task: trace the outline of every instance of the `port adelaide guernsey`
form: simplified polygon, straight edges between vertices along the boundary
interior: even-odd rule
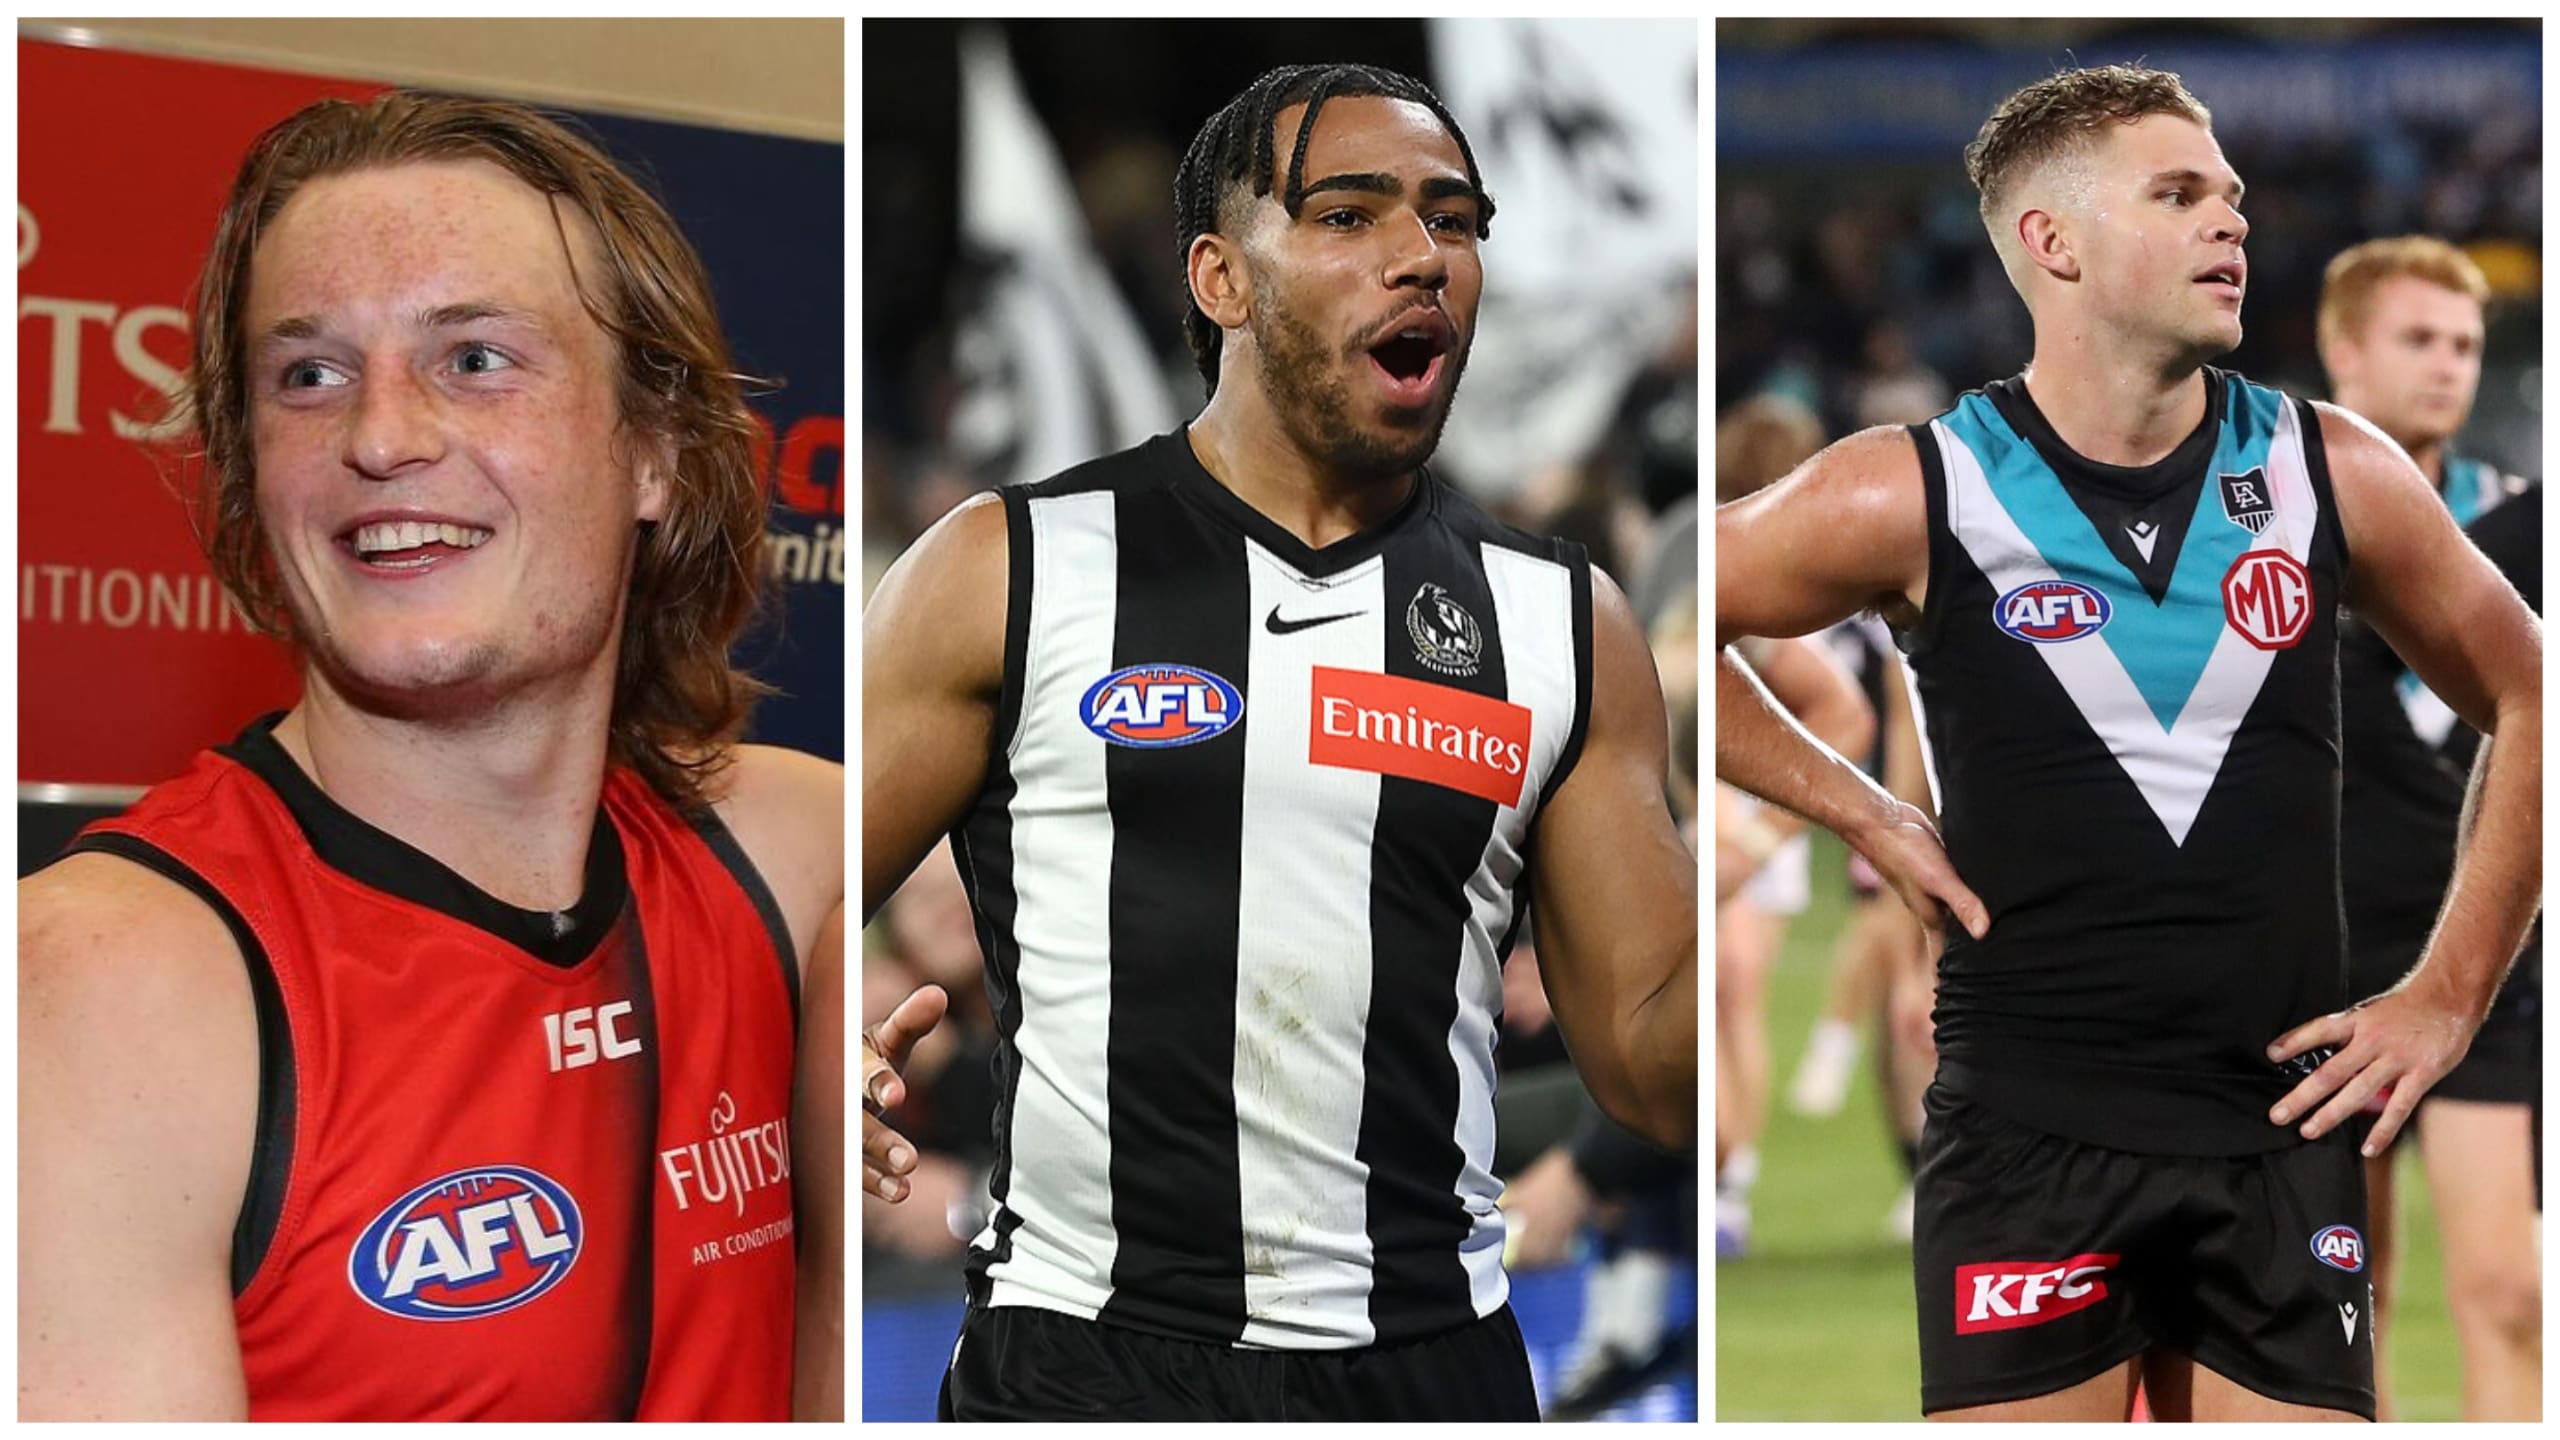
[[[2144,1153],[2241,1155],[2300,1142],[2264,1115],[2308,1068],[2271,1065],[2263,1049],[2289,1028],[2347,1003],[2339,878],[2339,720],[2335,610],[2347,557],[2315,413],[2308,404],[2208,367],[2204,422],[2159,463],[2134,469],[2094,463],[2070,451],[2036,409],[2021,377],[1985,387],[1913,433],[1924,473],[1930,529],[1929,578],[1921,619],[1903,639],[1923,702],[1942,830],[1953,865],[1988,906],[1992,925],[1981,942],[1950,926],[1935,1014],[1942,1084],[2013,1121],[2096,1145]]]
[[[1572,768],[1587,724],[1591,667],[1591,577],[1581,547],[1504,528],[1426,471],[1397,513],[1356,536],[1313,550],[1214,480],[1179,430],[1034,486],[1005,489],[1010,565],[1004,687],[986,788],[956,835],[1001,1037],[994,1210],[968,1261],[973,1302],[1041,1308],[1165,1336],[1274,1349],[1337,1349],[1431,1335],[1494,1313],[1506,1300],[1491,1097],[1503,960],[1522,920],[1524,859],[1537,810]]]

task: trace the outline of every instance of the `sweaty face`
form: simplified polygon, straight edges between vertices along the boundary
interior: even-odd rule
[[[2238,346],[2242,335],[2240,309],[2248,278],[2242,246],[2249,229],[2239,210],[2243,187],[2208,130],[2178,116],[2152,115],[2109,127],[2090,158],[2092,181],[2087,208],[2070,222],[2090,318],[2121,333],[2154,338],[2185,359],[2208,360]]]
[[[2372,293],[2369,312],[2360,334],[2342,339],[2328,353],[2340,402],[2363,414],[2406,447],[2436,444],[2460,430],[2474,401],[2481,374],[2484,333],[2481,306],[2467,295],[2409,274],[2396,274],[2382,281]]]
[[[638,522],[657,517],[660,487],[636,474],[617,422],[617,345],[583,309],[547,199],[491,163],[463,161],[400,165],[311,181],[278,214],[254,252],[243,326],[258,510],[310,662],[337,690],[392,713],[447,713],[483,705],[543,679],[609,670]],[[563,209],[581,273],[600,284],[603,272],[588,221]]]
[[[1426,105],[1373,97],[1329,99],[1319,115],[1303,164],[1304,203],[1293,220],[1274,196],[1255,199],[1244,245],[1251,277],[1249,325],[1259,382],[1292,440],[1307,454],[1346,474],[1399,475],[1423,463],[1436,447],[1471,344],[1483,279],[1476,238],[1479,210],[1459,147]],[[1305,106],[1284,108],[1275,121],[1275,151],[1285,168]]]

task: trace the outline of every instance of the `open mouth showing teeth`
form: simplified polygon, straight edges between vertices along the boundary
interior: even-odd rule
[[[399,569],[424,567],[445,556],[474,549],[493,537],[491,530],[448,523],[403,521],[365,524],[343,539],[362,561],[379,567]]]

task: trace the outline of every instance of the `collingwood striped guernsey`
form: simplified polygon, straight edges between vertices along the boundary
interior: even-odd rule
[[[1001,1038],[993,1218],[971,1245],[972,1302],[1041,1308],[1178,1338],[1282,1349],[1337,1349],[1422,1337],[1490,1315],[1506,1301],[1491,1095],[1503,959],[1520,922],[1525,853],[1536,809],[1570,771],[1587,726],[1592,654],[1590,573],[1581,547],[1503,528],[1426,471],[1393,517],[1336,544],[1313,550],[1214,480],[1180,430],[1034,485],[1004,490],[1010,557],[1005,673],[987,785],[956,835]]]

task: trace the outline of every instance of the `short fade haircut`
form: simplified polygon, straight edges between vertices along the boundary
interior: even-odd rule
[[[2483,271],[2467,254],[2442,239],[2422,234],[2365,241],[2336,255],[2326,267],[2317,318],[2317,343],[2323,348],[2360,335],[2370,319],[2375,294],[2386,280],[2404,274],[2468,297],[2484,307],[2492,291]]]
[[[701,260],[663,205],[593,143],[554,119],[519,105],[394,90],[365,104],[333,99],[309,105],[265,132],[241,163],[196,290],[192,357],[173,407],[180,439],[202,462],[196,530],[216,574],[256,629],[290,639],[294,621],[257,512],[244,327],[253,256],[267,229],[298,190],[314,180],[406,164],[484,160],[548,198],[582,306],[618,346],[621,437],[639,447],[661,447],[671,460],[664,518],[643,528],[625,601],[608,752],[677,806],[695,811],[765,686],[729,665],[729,649],[763,603],[766,505],[757,458],[761,431],[743,396],[751,378],[737,373]],[[597,233],[602,274],[583,275],[561,211],[563,202],[584,214]]]
[[[1222,331],[1194,302],[1188,284],[1189,250],[1199,235],[1221,232],[1233,201],[1277,193],[1282,209],[1294,220],[1303,204],[1304,159],[1316,121],[1328,99],[1350,97],[1378,97],[1420,104],[1430,109],[1457,144],[1479,204],[1478,239],[1489,238],[1494,201],[1484,188],[1466,135],[1428,85],[1400,72],[1366,65],[1339,63],[1277,67],[1264,73],[1208,119],[1192,141],[1176,174],[1175,191],[1178,272],[1183,275],[1185,336],[1202,377],[1213,395],[1218,381]],[[1307,106],[1284,171],[1279,167],[1272,134],[1280,112],[1302,101]]]
[[[2124,64],[2066,70],[2017,90],[1995,110],[1963,153],[1966,171],[1980,195],[1980,214],[2006,261],[2009,255],[2001,221],[2018,181],[2054,161],[2086,153],[2106,127],[2161,113],[2187,119],[2209,130],[2212,116],[2173,73]]]

